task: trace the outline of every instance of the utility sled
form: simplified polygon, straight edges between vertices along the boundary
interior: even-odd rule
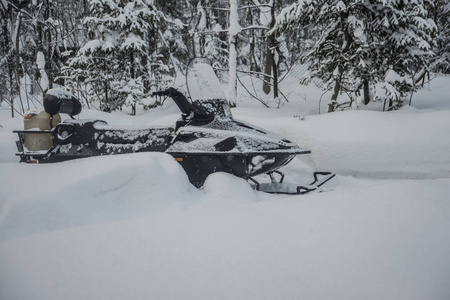
[[[327,172],[314,172],[314,182],[308,185],[288,185],[283,182],[284,176],[280,169],[287,164],[297,155],[310,154],[309,150],[301,149],[294,143],[257,127],[234,119],[229,108],[227,101],[223,99],[198,100],[191,102],[180,92],[172,87],[164,91],[156,92],[153,96],[167,96],[172,98],[182,112],[181,117],[173,127],[123,128],[116,128],[101,120],[79,120],[72,117],[81,112],[81,106],[78,100],[70,94],[61,90],[50,90],[44,98],[45,111],[38,115],[27,115],[25,119],[25,130],[14,131],[19,137],[17,142],[18,154],[21,162],[34,163],[48,163],[86,157],[141,152],[164,152],[173,156],[185,170],[191,183],[197,187],[201,187],[208,176],[215,172],[226,172],[245,179],[250,182],[255,189],[272,193],[303,194],[314,190],[332,178],[334,174]],[[271,183],[259,183],[254,177],[266,173],[271,179]],[[72,118],[61,122],[60,113],[69,114]]]

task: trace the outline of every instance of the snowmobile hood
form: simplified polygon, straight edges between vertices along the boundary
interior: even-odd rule
[[[200,125],[197,121],[182,127],[178,130],[174,139],[167,152],[172,153],[224,153],[245,154],[245,155],[270,153],[299,154],[310,153],[310,151],[299,148],[298,145],[275,134],[244,122],[233,119],[231,115],[215,115],[214,120]]]

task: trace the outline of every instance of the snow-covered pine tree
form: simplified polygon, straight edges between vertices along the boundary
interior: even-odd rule
[[[159,23],[158,31],[159,37],[157,50],[161,63],[167,67],[166,71],[160,74],[161,86],[163,86],[170,81],[171,83],[175,79],[172,75],[176,77],[180,72],[184,73],[186,64],[189,59],[189,50],[186,41],[188,40],[187,36],[189,36],[187,28],[188,28],[187,21],[191,15],[191,12],[187,12],[191,6],[188,0],[181,1],[171,0],[154,0],[154,6],[164,14],[164,22]],[[167,76],[167,72],[169,72],[170,76]]]
[[[432,71],[441,73],[446,74],[450,74],[450,2],[447,0],[436,0],[435,3],[434,16],[434,20],[438,28],[438,31],[436,35],[436,46],[435,50],[436,54],[435,58],[432,64]]]
[[[155,8],[152,0],[89,0],[91,16],[86,18],[84,22],[89,29],[91,38],[79,51],[69,63],[68,71],[73,85],[78,80],[83,80],[91,92],[100,96],[102,110],[109,111],[119,108],[123,105],[131,106],[134,115],[136,105],[149,94],[154,76],[166,70],[156,54],[157,46],[158,24],[163,21],[163,14]]]
[[[194,28],[192,28],[191,33],[193,37],[193,51],[194,57],[205,57],[211,60],[214,69],[222,69],[226,68],[228,60],[228,45],[225,39],[225,31],[218,21],[217,12],[216,8],[211,7],[215,1],[205,0],[199,0],[196,9],[197,12],[195,21],[193,24]]]
[[[322,28],[322,33],[311,51],[303,55],[303,60],[309,64],[309,73],[303,82],[307,83],[313,77],[319,78],[326,83],[325,88],[334,89],[329,104],[329,111],[334,111],[338,95],[343,92],[354,93],[364,86],[364,103],[368,101],[368,88],[370,83],[382,82],[392,107],[400,105],[403,97],[414,91],[413,76],[427,64],[431,55],[432,35],[436,27],[434,23],[429,16],[429,11],[433,4],[430,0],[416,0],[412,1],[400,0],[301,0],[284,9],[279,15],[272,32],[277,32],[307,26]]]
[[[311,50],[302,56],[302,60],[309,65],[309,71],[301,83],[309,83],[312,78],[319,78],[325,83],[324,88],[333,90],[329,105],[329,112],[334,111],[337,104],[338,95],[343,92],[352,93],[356,91],[361,78],[356,78],[358,73],[362,78],[363,74],[368,81],[369,73],[364,71],[368,64],[364,62],[368,54],[368,44],[365,35],[361,32],[367,27],[364,12],[365,7],[360,3],[363,1],[319,0],[300,0],[284,10],[277,16],[276,24],[271,31],[276,33],[285,30],[308,26],[322,29],[320,36]]]
[[[434,54],[432,49],[435,44],[433,37],[437,29],[436,25],[432,18],[431,12],[434,6],[433,0],[415,0],[411,1],[401,0],[377,0],[366,4],[372,17],[368,34],[371,42],[370,57],[375,61],[378,75],[386,94],[389,105],[388,109],[394,109],[400,107],[407,96],[411,96],[416,89],[414,78],[427,68]]]
[[[213,20],[211,27],[211,33],[205,37],[205,52],[204,56],[208,58],[212,63],[213,69],[222,69],[226,68],[228,59],[228,45],[220,36],[223,30],[219,24]]]

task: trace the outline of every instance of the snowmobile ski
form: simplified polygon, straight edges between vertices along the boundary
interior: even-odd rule
[[[252,182],[255,189],[259,191],[276,194],[292,194],[303,195],[311,192],[316,190],[334,177],[335,177],[335,174],[330,172],[313,172],[314,181],[308,185],[298,185],[294,183],[289,183],[283,182],[284,178],[284,174],[279,171],[274,171],[268,175],[271,177],[272,182],[268,183],[258,183],[254,178],[249,178]],[[277,182],[272,174],[275,173],[279,174],[281,177]]]

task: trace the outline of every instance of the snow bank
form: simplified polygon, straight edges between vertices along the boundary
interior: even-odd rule
[[[197,189],[189,183],[187,176],[182,167],[169,155],[161,153],[148,153],[140,153],[88,158],[52,164],[43,164],[35,165],[12,163],[3,164],[0,174],[0,241],[50,231],[133,218],[146,215],[187,209],[194,206],[203,207],[218,207],[256,201],[254,192],[246,181],[226,173],[215,173],[206,180],[203,192]]]
[[[135,217],[145,213],[163,211],[180,208],[194,200],[192,195],[186,199],[185,194],[192,190],[196,190],[188,181],[187,177],[181,166],[170,155],[159,153],[137,153],[139,154],[98,157],[53,164],[32,165],[13,163],[3,164],[0,174],[0,206],[2,212],[0,216],[0,241],[11,238],[48,231],[97,223],[110,222],[115,220]]]
[[[299,122],[299,130],[294,140],[301,146],[312,150],[312,159],[320,169],[331,170],[340,174],[384,178],[431,178],[450,177],[450,111],[438,111],[424,112],[411,108],[406,108],[398,112],[386,113],[366,111],[355,111],[309,117],[304,121]]]
[[[450,99],[449,90],[450,76],[441,76],[435,77],[435,75],[431,82],[427,84],[414,95],[412,99],[412,106],[419,109],[432,110],[450,110]]]

